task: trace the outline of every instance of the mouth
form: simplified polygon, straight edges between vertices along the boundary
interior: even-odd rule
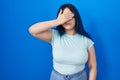
[[[71,23],[67,22],[63,25],[71,25]]]

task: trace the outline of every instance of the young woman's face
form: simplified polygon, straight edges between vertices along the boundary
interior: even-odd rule
[[[73,17],[72,19],[67,22],[63,24],[64,29],[66,30],[70,30],[74,29],[75,25],[75,18]],[[63,12],[64,13],[72,13],[69,8],[65,8]]]

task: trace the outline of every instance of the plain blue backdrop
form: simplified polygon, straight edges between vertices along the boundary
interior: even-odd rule
[[[62,4],[67,3],[71,3],[76,6],[79,11],[82,18],[83,24],[86,31],[92,36],[95,43],[95,47],[97,60],[98,70],[97,80],[119,80],[120,69],[120,63],[119,59],[120,55],[120,47],[119,49],[120,41],[120,9],[120,1],[118,0],[1,0],[0,3],[0,80],[49,80],[49,78],[52,68],[52,49],[50,44],[34,37],[29,34],[28,29],[31,25],[37,22],[55,19],[58,9]]]

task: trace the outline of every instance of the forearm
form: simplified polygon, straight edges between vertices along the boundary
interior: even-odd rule
[[[97,73],[97,69],[95,68],[91,68],[89,71],[89,80],[96,80]]]
[[[47,30],[55,26],[56,26],[60,25],[58,21],[56,20],[49,20],[51,21],[39,22],[37,23],[32,25],[29,29],[30,32],[35,34],[46,31]]]
[[[43,32],[55,26],[61,25],[66,22],[72,19],[74,15],[75,14],[70,13],[64,14],[62,14],[62,10],[60,10],[59,14],[57,19],[43,22],[41,22],[34,24],[29,28],[29,32],[33,34],[35,34]]]

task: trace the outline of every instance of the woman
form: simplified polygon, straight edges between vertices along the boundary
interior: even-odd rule
[[[29,32],[34,36],[48,42],[52,45],[53,57],[53,69],[51,75],[50,80],[87,80],[87,79],[92,80],[96,80],[97,69],[96,66],[96,59],[94,47],[94,43],[91,38],[89,34],[84,30],[80,16],[78,10],[71,4],[63,4],[59,9],[57,19],[52,20],[43,22],[40,22],[33,25],[29,28]],[[88,78],[85,69],[85,65],[88,61],[89,71],[89,76]],[[51,29],[56,26],[58,26],[54,29]]]

